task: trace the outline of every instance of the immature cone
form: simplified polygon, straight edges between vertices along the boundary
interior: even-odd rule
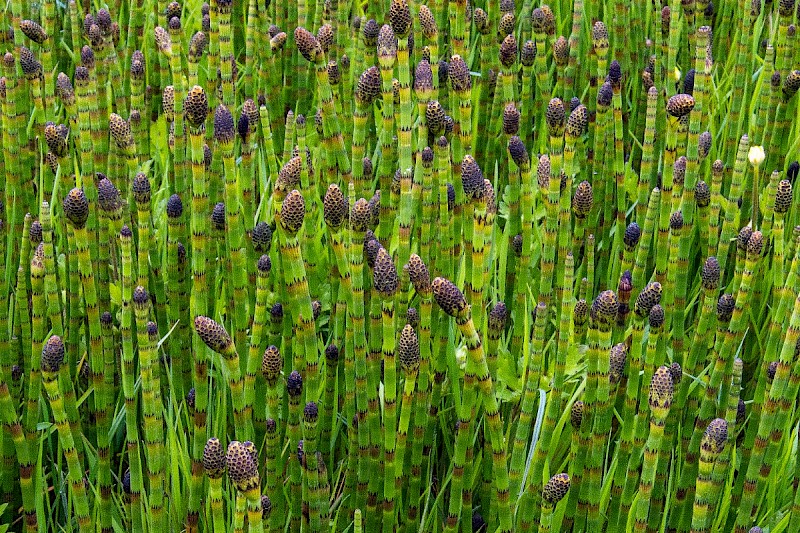
[[[484,178],[481,170],[474,158],[468,154],[464,156],[462,163],[462,183],[465,195],[467,199],[480,199],[484,197],[485,190],[484,183]]]
[[[651,330],[655,330],[659,329],[663,326],[665,319],[665,312],[663,308],[659,304],[655,304],[650,310],[648,318]]]
[[[62,72],[60,72],[57,77],[56,82],[56,94],[65,106],[72,106],[75,102],[75,95],[73,86],[68,76]]]
[[[20,21],[20,28],[23,34],[30,39],[40,45],[48,38],[47,34],[43,28],[37,23],[28,19]]]
[[[130,124],[119,115],[115,113],[111,113],[109,117],[109,129],[111,136],[118,148],[124,150],[130,148],[134,143]]]
[[[66,156],[68,152],[68,144],[66,138],[59,134],[59,131],[56,125],[52,122],[45,123],[44,134],[48,148],[56,157],[61,158]]]
[[[587,302],[583,298],[576,301],[573,312],[573,320],[576,326],[583,326],[586,322],[589,314],[589,310]]]
[[[728,439],[728,425],[726,420],[722,418],[716,418],[710,422],[703,435],[700,446],[701,455],[708,461],[712,461],[717,458],[724,448]]]
[[[748,225],[742,228],[738,234],[737,239],[737,248],[741,251],[746,251],[750,239],[753,233],[752,227]]]
[[[392,0],[390,5],[389,16],[393,31],[399,38],[403,38],[407,36],[411,28],[412,22],[412,15],[407,0]]]
[[[504,134],[509,135],[516,135],[519,129],[520,113],[513,102],[506,105],[503,114],[502,125]]]
[[[591,310],[591,318],[602,325],[606,325],[610,324],[616,319],[619,303],[617,296],[614,291],[606,290],[601,293],[593,302]]]
[[[122,208],[122,201],[118,190],[108,178],[103,177],[97,184],[98,202],[100,208],[105,212],[110,213],[114,213]]]
[[[258,123],[260,118],[258,106],[256,104],[252,99],[248,98],[243,102],[242,109],[242,115],[247,117],[247,122],[249,129],[249,133],[252,134],[256,133]],[[299,122],[302,115],[298,115],[296,122]]]
[[[623,343],[619,343],[611,348],[609,357],[610,371],[610,381],[612,385],[620,382],[624,372],[627,354],[627,346]]]
[[[428,100],[433,93],[433,76],[430,64],[428,60],[422,59],[416,66],[414,78],[414,89],[417,96],[420,99]]]
[[[303,413],[303,419],[304,423],[312,425],[317,422],[319,413],[317,404],[311,400],[305,405]]]
[[[394,295],[398,285],[398,281],[397,272],[393,260],[387,251],[382,247],[378,252],[376,257],[374,271],[374,287],[383,298],[390,298]]]
[[[708,131],[704,131],[706,132],[701,133],[698,139],[698,154],[701,160],[705,159],[708,155],[710,151],[712,144],[712,134]]]
[[[224,202],[217,202],[212,211],[211,218],[212,226],[214,230],[223,231],[225,230],[225,206]]]
[[[366,263],[370,269],[374,269],[378,253],[383,248],[377,238],[370,232],[368,232],[363,245],[364,254]]]
[[[784,81],[783,87],[783,91],[785,100],[789,100],[800,88],[800,70],[792,70],[787,76]]]
[[[516,25],[515,14],[510,12],[502,15],[502,16],[498,24],[498,37],[505,37],[509,35],[513,32]]]
[[[748,260],[755,260],[761,256],[763,251],[764,241],[763,234],[759,231],[754,231],[751,236],[747,244],[747,256]]]
[[[340,354],[339,348],[334,344],[329,344],[325,349],[325,355],[326,361],[335,367],[338,362]]]
[[[226,463],[226,457],[221,444],[218,438],[212,436],[207,442],[204,448],[202,463],[207,476],[212,479],[220,479],[224,474]]]
[[[379,31],[376,44],[377,46],[377,56],[382,67],[392,67],[396,58],[398,45],[396,37],[390,25],[383,25]]]
[[[286,381],[286,390],[290,397],[299,397],[302,393],[302,388],[303,382],[302,377],[299,372],[295,370],[291,372]]]
[[[576,138],[581,136],[587,130],[589,116],[587,108],[578,102],[578,105],[573,108],[567,120],[565,132],[567,136]]]
[[[423,35],[429,40],[436,36],[438,30],[435,18],[433,14],[425,4],[419,6],[419,20]]]
[[[438,277],[432,281],[432,288],[435,300],[444,312],[451,316],[456,316],[460,315],[467,310],[467,302],[463,294],[454,283],[444,278]]]
[[[362,35],[364,39],[366,46],[371,47],[375,47],[380,30],[380,28],[377,23],[374,19],[369,19],[363,25],[362,30]]]
[[[327,53],[334,41],[334,34],[332,26],[329,24],[323,24],[317,32],[316,38],[323,51],[323,52]]]
[[[60,367],[64,360],[65,350],[61,337],[53,334],[43,346],[41,358],[41,368],[43,372],[56,373],[59,371]]]
[[[429,271],[427,267],[419,255],[415,254],[411,254],[407,266],[408,268],[409,278],[416,291],[422,295],[429,295],[431,290],[431,281]]]
[[[695,100],[691,95],[683,93],[684,94],[678,94],[673,96],[668,100],[666,108],[668,113],[673,117],[680,118],[689,114],[695,106]]]
[[[701,180],[697,184],[695,188],[695,198],[698,208],[704,208],[710,206],[711,193],[710,189],[708,185],[705,181]]]
[[[206,34],[202,31],[197,31],[192,37],[189,45],[188,56],[191,61],[197,62],[203,54],[207,45],[208,41]]]
[[[779,214],[784,214],[788,212],[792,202],[792,187],[791,183],[787,178],[779,182],[776,193],[774,211]]]
[[[560,36],[553,44],[553,57],[555,62],[557,66],[561,67],[565,67],[569,59],[569,45],[567,40],[564,36]]]
[[[350,222],[352,230],[359,232],[364,232],[368,230],[371,222],[372,214],[367,200],[360,198],[354,204],[350,214]]]
[[[168,122],[174,122],[174,99],[175,97],[174,88],[171,84],[164,87],[162,94],[162,106],[165,118]]]
[[[326,193],[323,202],[323,209],[324,219],[327,225],[333,229],[338,230],[343,224],[348,213],[348,207],[347,202],[340,188],[335,184],[330,184]]]
[[[473,21],[475,24],[476,30],[482,35],[488,35],[491,30],[489,22],[488,14],[482,8],[478,7],[473,12]]]
[[[604,23],[600,21],[594,23],[592,30],[592,42],[595,52],[607,50],[609,47],[609,38],[608,31]]]
[[[603,107],[607,107],[611,105],[613,97],[613,88],[610,82],[607,81],[602,84],[598,90],[597,102],[598,106]]]
[[[447,195],[448,211],[452,212],[455,206],[455,191],[454,187],[451,182],[446,184],[447,191]]]
[[[449,77],[452,89],[457,93],[464,93],[471,90],[471,80],[468,67],[465,61],[458,55],[453,55],[450,62],[449,69]]]
[[[545,116],[548,128],[549,135],[557,137],[564,134],[566,123],[566,117],[564,105],[562,100],[558,98],[554,98],[549,101]]]
[[[226,330],[222,326],[212,319],[204,316],[197,316],[194,321],[195,329],[200,338],[208,348],[217,353],[224,354],[230,349],[233,342]]]
[[[516,39],[514,38],[513,34],[507,34],[501,43],[499,51],[499,58],[502,65],[508,68],[512,67],[516,60],[518,53],[518,47]]]
[[[190,126],[196,129],[200,128],[204,125],[208,112],[208,100],[205,91],[198,85],[194,85],[189,91],[184,101],[185,118]]]
[[[20,53],[19,60],[22,71],[26,78],[30,81],[38,79],[42,74],[42,65],[36,58],[31,50],[23,46],[20,49]]]
[[[80,229],[84,227],[88,218],[89,210],[89,206],[88,201],[82,189],[77,188],[73,188],[64,199],[63,203],[63,207],[65,215],[75,228]]]
[[[29,238],[33,247],[37,247],[42,242],[43,238],[43,229],[40,222],[38,220],[34,220],[31,225],[29,233]],[[38,254],[38,247],[37,251]]]
[[[445,126],[445,111],[439,102],[435,100],[432,100],[428,102],[425,115],[429,130],[434,135],[440,135],[444,132]]]
[[[400,334],[397,346],[398,360],[403,370],[408,373],[417,371],[419,366],[420,350],[418,339],[413,327],[409,324],[406,324]]]
[[[709,290],[716,290],[718,287],[720,279],[720,266],[718,260],[713,256],[709,256],[703,264],[701,271],[701,282],[704,289]]]
[[[683,374],[681,365],[677,362],[672,362],[668,368],[671,375],[673,381],[673,385],[679,384],[682,379]]]
[[[627,227],[625,231],[623,236],[623,240],[624,244],[629,251],[631,251],[635,248],[638,243],[641,236],[641,230],[639,226],[636,222],[631,222]]]
[[[292,234],[297,233],[301,228],[305,214],[305,202],[303,197],[300,192],[296,190],[292,190],[283,201],[280,214],[280,222],[284,230]]]
[[[683,216],[681,211],[677,211],[672,213],[670,217],[670,229],[675,232],[680,231],[683,227],[684,221]]]
[[[255,250],[259,252],[265,252],[269,250],[273,234],[272,228],[267,223],[262,221],[255,226],[252,231],[252,241]]]
[[[719,297],[717,305],[717,318],[719,322],[724,323],[730,322],[735,306],[735,298],[730,294],[726,293]]]
[[[150,181],[144,173],[138,172],[134,178],[132,188],[133,195],[136,202],[144,205],[149,204],[151,197],[151,188]]]
[[[515,135],[509,139],[508,148],[509,153],[517,166],[529,165],[530,161],[528,153],[521,139]]]
[[[675,185],[683,185],[685,181],[686,168],[688,161],[685,156],[681,156],[676,159],[673,165],[673,181]]]
[[[231,481],[240,492],[245,493],[258,488],[260,481],[258,470],[258,463],[257,458],[253,456],[248,446],[238,441],[232,441],[228,447],[226,459],[228,474]]]
[[[315,36],[302,26],[295,29],[294,35],[298,50],[305,59],[312,63],[317,63],[323,60],[324,53],[320,44]]]
[[[555,506],[566,495],[570,488],[570,479],[568,473],[561,473],[553,476],[546,484],[543,490],[542,496],[545,503],[550,506]]]
[[[671,406],[673,398],[673,383],[672,376],[667,366],[660,366],[655,372],[651,381],[649,399],[649,404],[654,416],[661,418],[665,416]]]
[[[572,209],[577,219],[585,219],[591,211],[593,203],[593,190],[591,184],[585,180],[578,184],[575,194],[572,201]]]
[[[298,156],[294,156],[280,169],[276,183],[276,189],[280,191],[288,192],[299,185],[302,166],[302,159]]]
[[[537,52],[535,45],[532,40],[528,40],[522,45],[520,56],[520,60],[523,66],[528,67],[532,66],[535,60]]]
[[[570,423],[574,429],[579,429],[582,423],[583,416],[584,412],[584,402],[579,400],[574,402],[570,411]]]
[[[419,313],[415,307],[409,307],[406,312],[405,320],[410,326],[416,330],[419,326],[420,322],[420,317]]]

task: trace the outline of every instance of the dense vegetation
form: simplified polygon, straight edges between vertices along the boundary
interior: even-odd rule
[[[650,2],[559,0],[549,6],[521,0],[261,1],[99,1],[10,0],[0,12],[0,264],[0,530],[35,532],[473,532],[551,531],[800,532],[800,456],[797,401],[800,384],[800,194],[793,190],[798,175],[800,59],[796,0],[661,0]]]

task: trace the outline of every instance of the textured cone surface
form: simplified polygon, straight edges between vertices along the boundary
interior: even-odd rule
[[[488,317],[488,328],[496,332],[500,332],[505,328],[509,315],[506,305],[502,302],[498,302],[491,310]]]
[[[719,455],[724,448],[728,438],[728,426],[726,420],[721,418],[716,418],[710,422],[704,433],[701,442],[701,454],[704,452],[713,458]]]
[[[98,197],[98,202],[99,206],[103,211],[111,213],[121,208],[122,206],[122,201],[118,190],[108,178],[103,178],[97,183]]]
[[[181,197],[176,194],[172,194],[167,201],[167,216],[170,218],[176,218],[180,217],[183,212],[183,202],[181,201]]]
[[[298,50],[307,61],[314,63],[323,55],[323,50],[315,36],[302,26],[295,29],[294,35]]]
[[[286,386],[287,392],[290,396],[297,397],[302,394],[302,388],[303,382],[302,377],[299,372],[295,370],[291,372],[286,381]]]
[[[573,137],[579,137],[586,131],[588,123],[588,109],[583,105],[579,103],[571,112],[567,120],[566,129],[566,134]]]
[[[425,115],[429,130],[434,135],[439,135],[444,132],[445,126],[445,112],[439,101],[433,100],[427,103]]]
[[[409,279],[414,286],[416,291],[423,294],[431,292],[431,282],[429,270],[418,254],[412,254],[409,259],[408,266]]]
[[[456,93],[469,91],[471,88],[471,80],[468,67],[465,61],[458,55],[454,55],[451,60],[449,68],[449,77],[452,88]]]
[[[619,301],[614,291],[606,290],[601,293],[595,300],[592,305],[592,317],[601,323],[609,324],[615,319],[618,311]]]
[[[678,94],[673,96],[668,100],[666,108],[668,113],[674,117],[679,118],[689,114],[695,106],[695,100],[691,95],[683,93],[684,94]]]
[[[347,202],[340,188],[335,184],[330,184],[324,198],[323,204],[324,220],[331,228],[338,228],[342,226],[347,215],[348,209]]]
[[[196,332],[203,342],[212,350],[221,354],[229,348],[232,343],[232,339],[224,328],[219,324],[210,318],[203,316],[197,316],[194,322]]]
[[[698,208],[704,208],[710,206],[711,195],[711,191],[707,183],[701,180],[697,184],[695,190],[695,197]]]
[[[415,371],[419,368],[420,349],[418,339],[413,327],[410,324],[406,324],[401,332],[398,342],[398,357],[401,367],[407,372]]]
[[[664,409],[668,409],[671,405],[673,397],[673,384],[672,375],[668,367],[664,366],[660,366],[655,372],[651,381],[649,400],[649,405],[652,410]]]
[[[149,204],[151,197],[151,187],[150,182],[146,175],[140,172],[135,177],[132,186],[133,195],[136,202],[142,204]]]
[[[400,38],[407,36],[411,28],[412,20],[412,15],[407,0],[392,0],[390,5],[389,16],[394,33]]]
[[[393,296],[397,288],[398,282],[397,271],[390,255],[383,247],[378,252],[375,260],[374,275],[374,285],[376,289],[382,296],[387,298]]]
[[[411,327],[415,329],[419,327],[420,319],[419,313],[416,308],[410,306],[406,312],[406,321]]]
[[[627,346],[623,343],[619,343],[611,348],[610,355],[610,380],[612,384],[619,383],[623,375],[626,362],[627,352]]]
[[[729,322],[731,319],[733,311],[735,307],[735,298],[730,294],[727,293],[720,296],[717,303],[717,317],[719,322]]]
[[[543,490],[543,498],[548,504],[553,505],[557,504],[567,493],[570,487],[570,479],[568,473],[561,473],[555,475],[548,481]]]
[[[681,365],[677,362],[672,362],[669,367],[668,366],[673,381],[673,385],[679,384],[682,379],[683,374]]]
[[[752,227],[748,226],[744,226],[739,232],[737,238],[737,245],[738,249],[742,251],[746,251],[748,244],[753,233]]]
[[[580,299],[576,302],[573,313],[573,318],[576,325],[581,325],[585,324],[588,318],[589,311],[587,302],[583,299]]]
[[[317,422],[318,416],[318,407],[315,402],[311,401],[306,404],[304,408],[303,415],[303,419],[305,423],[312,424]]]
[[[586,217],[590,212],[593,205],[593,190],[591,184],[587,181],[584,180],[578,184],[572,203],[573,212],[577,218],[582,219]]]
[[[88,218],[89,210],[89,206],[88,201],[82,189],[77,188],[73,188],[64,199],[63,205],[64,213],[72,224],[77,228],[83,228]]]
[[[428,7],[424,4],[419,7],[419,19],[423,34],[426,38],[430,39],[437,34],[438,30],[434,15]]]
[[[465,155],[462,162],[462,183],[465,196],[471,199],[478,199],[483,198],[485,191],[483,174],[475,159],[470,155]]]
[[[225,227],[225,205],[222,201],[215,204],[211,216],[212,225],[215,230],[224,231]]]
[[[653,329],[661,328],[663,326],[665,319],[665,311],[659,304],[655,304],[650,310],[648,317],[650,327]]]
[[[641,229],[636,222],[631,222],[627,227],[624,233],[623,237],[623,241],[625,245],[629,248],[635,247],[638,243],[641,236]]]
[[[258,259],[257,265],[258,272],[268,275],[272,267],[272,263],[269,255],[265,254]]]
[[[261,252],[268,251],[271,245],[273,230],[267,223],[262,221],[255,226],[252,232],[252,239],[255,250]]]
[[[371,66],[361,74],[358,81],[356,93],[356,99],[363,103],[365,106],[371,104],[380,93],[381,87],[380,71],[377,67]]]
[[[325,356],[327,361],[335,364],[339,359],[340,352],[338,348],[335,344],[329,344],[325,349]]]
[[[280,374],[283,367],[283,358],[277,347],[271,345],[264,351],[264,355],[261,359],[261,372],[264,376],[264,379],[270,382],[276,379]]]
[[[42,44],[48,37],[41,25],[31,20],[25,20],[20,21],[20,28],[23,34],[30,39],[38,44]]]
[[[202,87],[195,85],[189,91],[184,102],[185,117],[190,126],[196,128],[200,128],[204,123],[208,113],[208,100],[205,92]]]
[[[712,134],[708,131],[704,131],[706,132],[701,133],[698,139],[698,148],[699,158],[703,159],[708,156],[712,145]]]
[[[323,52],[328,52],[334,41],[334,34],[332,26],[329,24],[323,24],[317,32],[316,38]]]
[[[211,437],[207,442],[204,448],[203,455],[203,466],[208,477],[214,479],[221,478],[224,473],[226,464],[226,456],[220,441],[215,437]]]
[[[674,231],[678,231],[682,229],[684,223],[683,216],[681,211],[677,211],[672,213],[670,217],[670,229]]]
[[[613,97],[613,87],[609,81],[603,83],[598,91],[597,104],[602,107],[607,107],[611,104]]]
[[[519,136],[513,136],[509,141],[508,147],[509,153],[517,166],[526,165],[530,163],[528,152]]]
[[[283,166],[279,172],[276,188],[285,191],[290,191],[299,185],[302,166],[302,159],[298,156],[294,156]]]
[[[779,181],[776,193],[775,202],[775,213],[784,214],[788,212],[792,202],[792,186],[790,181],[786,179]]]
[[[547,108],[545,117],[547,122],[548,128],[553,131],[562,131],[566,123],[566,115],[563,101],[557,97],[550,100]]]
[[[229,478],[237,489],[243,493],[258,487],[259,482],[258,467],[258,462],[247,445],[238,441],[232,441],[228,447],[226,460],[228,473]]]
[[[499,55],[501,64],[506,67],[511,67],[515,63],[518,53],[518,47],[517,42],[512,33],[505,36],[500,46]]]
[[[350,223],[353,230],[359,232],[364,232],[368,230],[372,219],[372,211],[367,200],[361,198],[356,201],[351,211],[350,218]]]
[[[380,28],[377,23],[374,19],[369,19],[363,26],[362,30],[362,34],[364,38],[366,45],[372,47],[376,45],[378,34],[379,36]]]
[[[221,144],[232,143],[235,137],[235,128],[233,116],[228,108],[222,104],[219,104],[214,113],[214,119],[213,123],[214,127],[214,137],[217,142]]]
[[[523,45],[521,50],[520,59],[523,66],[528,67],[532,66],[535,60],[537,52],[535,45],[532,40],[527,40]]]
[[[520,112],[513,103],[509,103],[504,109],[502,122],[503,132],[507,135],[515,135],[518,133],[520,120]]]
[[[303,197],[300,192],[296,190],[292,190],[284,200],[281,209],[281,224],[284,229],[289,232],[294,233],[298,232],[302,225],[305,214],[305,202]]]
[[[584,411],[584,402],[579,400],[574,402],[572,407],[570,411],[570,422],[573,428],[577,429],[581,427]]]
[[[748,259],[752,260],[757,258],[761,256],[763,251],[764,243],[764,239],[763,234],[759,231],[754,231],[750,237],[747,244],[747,253]]]
[[[397,39],[391,26],[384,24],[380,29],[377,39],[377,54],[380,61],[385,65],[392,65],[395,59],[397,52]]]
[[[718,288],[721,272],[719,263],[715,256],[709,256],[703,264],[701,271],[701,280],[703,288],[709,290],[714,290]]]
[[[467,303],[463,293],[459,290],[457,286],[450,281],[442,277],[438,277],[433,280],[432,287],[434,297],[437,303],[442,309],[446,313],[451,316],[456,316],[467,309]]]
[[[685,181],[686,168],[688,161],[685,156],[678,157],[673,165],[673,183],[676,185],[683,185]]]
[[[41,367],[44,372],[57,373],[59,370],[64,360],[65,352],[64,344],[60,336],[52,335],[48,340],[43,347],[41,357]]]

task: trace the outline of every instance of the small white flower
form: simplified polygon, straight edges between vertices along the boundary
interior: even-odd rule
[[[754,166],[758,166],[763,162],[765,158],[765,154],[764,150],[762,146],[752,146],[749,150],[748,156],[750,163]]]

